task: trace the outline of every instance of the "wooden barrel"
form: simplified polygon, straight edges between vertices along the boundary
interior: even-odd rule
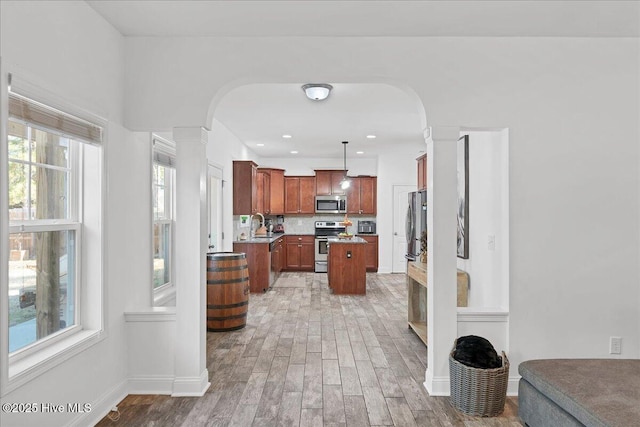
[[[245,327],[248,308],[250,287],[249,282],[249,275],[245,253],[223,252],[207,253],[207,330],[215,332],[236,330]]]

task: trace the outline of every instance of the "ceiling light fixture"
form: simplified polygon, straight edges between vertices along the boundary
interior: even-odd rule
[[[286,134],[282,135],[282,138],[287,139],[293,138],[292,137],[292,135]]]
[[[376,135],[370,134],[371,135],[367,135],[366,138],[369,139],[375,139],[376,137]]]
[[[295,151],[290,151],[291,154],[298,154],[298,151],[297,151],[293,150]]]
[[[346,159],[346,147],[348,143],[348,141],[344,141],[342,142],[344,149],[344,175],[342,180],[340,183],[341,188],[343,189],[347,189],[350,185],[350,181],[347,176]]]
[[[357,151],[356,154],[364,154],[364,152],[362,151]]]
[[[310,83],[302,86],[302,88],[309,99],[316,101],[320,101],[326,99],[329,95],[330,91],[332,90],[333,86],[329,84],[319,83]]]
[[[266,144],[261,143],[257,143],[259,144],[255,144],[257,145],[255,146],[262,147]]]

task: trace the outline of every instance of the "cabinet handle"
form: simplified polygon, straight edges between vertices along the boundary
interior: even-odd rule
[[[303,238],[299,237],[298,240],[301,241],[302,239]]]

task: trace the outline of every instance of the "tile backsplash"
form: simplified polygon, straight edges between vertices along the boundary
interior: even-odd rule
[[[341,221],[345,218],[343,214],[335,215],[293,215],[284,217],[284,225],[285,233],[290,234],[315,234],[315,221]],[[352,233],[357,233],[357,221],[361,220],[376,221],[376,216],[367,216],[356,215],[348,217],[354,224],[348,229]],[[241,232],[249,233],[249,228],[241,226],[239,216],[234,216],[234,240],[237,240]],[[265,218],[271,218],[274,224],[278,221],[276,216],[267,216]],[[254,227],[257,227],[258,220],[253,219]]]

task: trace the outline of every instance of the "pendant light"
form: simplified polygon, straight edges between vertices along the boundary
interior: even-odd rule
[[[340,185],[343,190],[348,188],[350,185],[350,181],[347,176],[346,157],[346,149],[348,142],[349,141],[344,141],[342,142],[344,149],[344,175],[342,180],[340,183]]]

